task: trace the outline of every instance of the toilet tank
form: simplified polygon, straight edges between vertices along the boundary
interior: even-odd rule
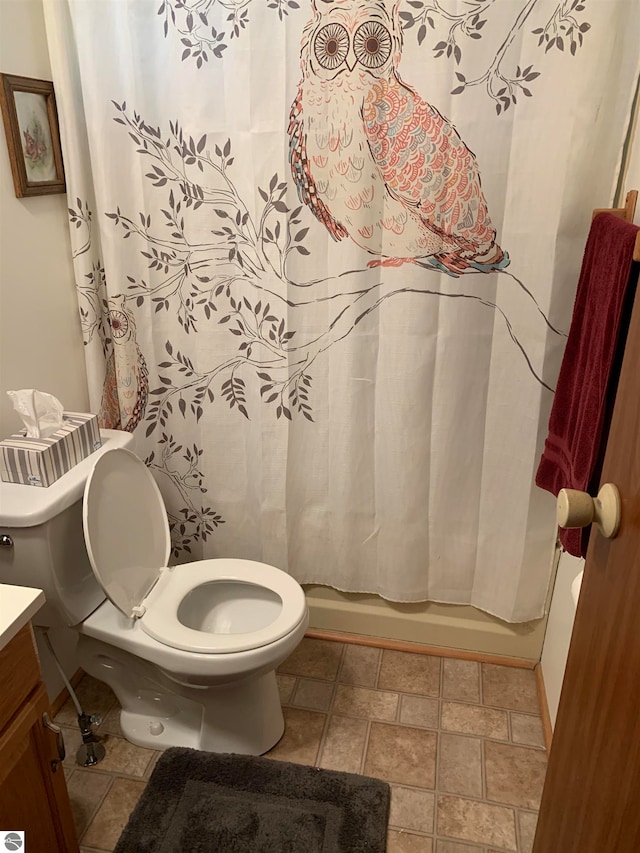
[[[46,603],[34,617],[34,624],[51,627],[64,625],[72,626],[81,622],[101,604],[105,596],[93,573],[85,547],[82,517],[82,501],[86,480],[96,460],[105,450],[117,447],[131,447],[134,437],[126,432],[102,430],[102,446],[47,488],[0,482],[0,583],[39,588],[45,592]],[[117,532],[114,532],[114,547],[117,547]]]

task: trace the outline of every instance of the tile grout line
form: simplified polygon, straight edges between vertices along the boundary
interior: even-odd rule
[[[433,821],[432,830],[437,840],[438,826],[439,798],[440,791],[439,789],[440,783],[440,765],[442,745],[441,740],[442,732],[439,728],[436,733],[436,749],[434,774],[434,785],[433,792],[434,798]]]
[[[376,677],[374,683],[374,688],[379,689],[379,683],[383,660],[384,650],[380,648],[379,654],[376,673]]]
[[[523,844],[520,829],[519,811],[516,807],[515,812],[515,822],[516,842],[517,850],[520,853],[523,849]]]
[[[339,678],[342,672],[346,655],[346,644],[342,644],[340,657],[333,684],[329,705],[326,712],[326,716],[315,759],[314,766],[319,767],[323,754],[333,713],[333,708],[337,694],[337,690],[339,682]]]
[[[331,714],[327,713],[325,716],[325,720],[323,725],[323,729],[320,737],[313,765],[315,767],[320,767],[320,764],[326,741],[331,718]]]
[[[286,703],[281,702],[281,705],[289,707],[293,707],[293,700],[298,687],[299,678],[295,676],[286,676],[293,678],[294,683],[289,697]]]
[[[482,799],[486,801],[487,797],[487,787],[486,764],[485,748],[486,742],[486,738],[482,737],[481,740],[481,765],[482,787]]]
[[[334,706],[340,684],[340,677],[344,668],[346,657],[346,644],[343,644],[343,646],[336,674],[333,682],[333,686],[327,714],[331,714],[334,710]]]
[[[290,697],[289,704],[293,707],[298,707],[295,704],[295,700],[300,683],[301,679],[296,677],[294,686]]]
[[[360,763],[360,767],[359,774],[364,776],[364,771],[369,744],[369,741],[372,721],[367,719],[364,744]]]
[[[344,668],[346,657],[346,653],[347,645],[343,643],[337,668],[335,676],[333,680],[336,684],[340,682],[340,677]]]
[[[107,785],[103,795],[99,799],[85,826],[78,840],[79,845],[87,833],[93,822],[98,812],[102,806],[115,781],[115,774],[109,774],[111,777],[108,785]]]
[[[436,735],[436,749],[434,773],[434,798],[433,821],[432,829],[434,836],[434,847],[437,847],[438,830],[440,781],[440,775],[442,751],[442,739],[443,731],[441,727],[441,715],[442,699],[444,692],[445,670],[443,659],[440,659],[440,671],[438,703],[438,715]]]

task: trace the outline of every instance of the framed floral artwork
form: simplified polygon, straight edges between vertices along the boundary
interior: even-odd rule
[[[0,101],[16,196],[22,197],[65,192],[66,190],[54,91],[52,82],[0,73]]]

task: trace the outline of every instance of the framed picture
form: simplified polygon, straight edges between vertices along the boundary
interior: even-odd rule
[[[16,196],[22,197],[65,192],[66,190],[54,91],[52,82],[4,74],[0,74],[0,100]]]

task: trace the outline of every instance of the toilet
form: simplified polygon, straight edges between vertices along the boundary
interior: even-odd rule
[[[168,566],[172,544],[164,501],[150,470],[129,448],[131,435],[105,429],[102,447],[46,489],[0,483],[0,533],[12,543],[0,549],[0,582],[42,587],[48,600],[39,623],[51,627],[64,623],[78,631],[78,658],[82,669],[111,686],[122,708],[120,722],[123,735],[136,745],[156,749],[175,746],[259,755],[270,749],[283,736],[284,722],[274,669],[297,647],[309,623],[304,590],[291,576],[272,566],[250,560],[219,558]]]

